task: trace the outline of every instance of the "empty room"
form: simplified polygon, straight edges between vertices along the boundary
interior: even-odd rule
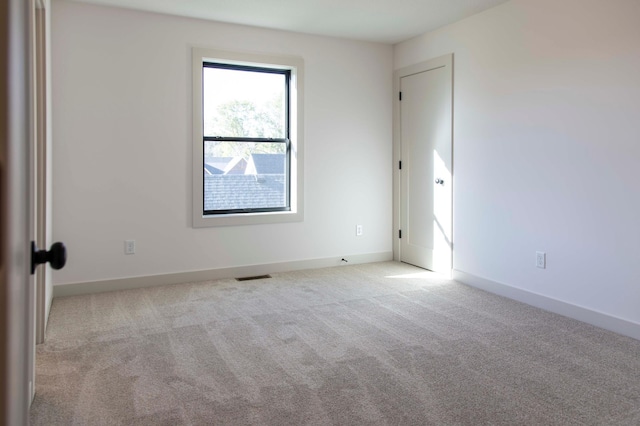
[[[11,369],[21,387],[11,397],[3,395],[6,422],[28,421],[32,424],[411,425],[640,425],[640,2],[636,0],[309,0],[166,0],[32,0],[24,11],[30,77],[27,166],[29,249],[35,274],[23,274],[26,310],[6,310],[31,319],[21,330],[25,359]]]

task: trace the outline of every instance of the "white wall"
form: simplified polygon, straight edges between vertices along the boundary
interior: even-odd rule
[[[54,274],[56,285],[160,274],[322,258],[347,256],[391,252],[391,118],[392,46],[342,40],[194,20],[55,0],[52,13],[54,172],[54,238],[66,242],[69,253],[68,267]],[[191,46],[301,56],[305,62],[305,221],[299,223],[196,229],[191,228]],[[124,256],[124,239],[136,239],[137,254]],[[355,224],[364,225],[364,237],[355,237]]]
[[[454,266],[455,270],[640,324],[640,3],[636,0],[514,0],[460,22],[395,46],[394,69],[400,68],[447,53],[454,52]],[[547,251],[548,269],[535,269],[535,251]]]

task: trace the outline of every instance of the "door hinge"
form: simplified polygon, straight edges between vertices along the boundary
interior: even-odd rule
[[[401,171],[402,167],[402,161],[399,161],[399,168]]]
[[[399,92],[399,101],[402,101],[402,92]]]
[[[403,231],[399,230],[399,239],[403,238],[402,237],[402,232]]]

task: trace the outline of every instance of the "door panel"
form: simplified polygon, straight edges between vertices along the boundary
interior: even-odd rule
[[[399,76],[399,86],[402,98],[399,102],[399,119],[402,168],[400,172],[400,215],[399,226],[402,231],[400,242],[400,260],[434,271],[450,274],[452,265],[452,110],[451,72],[452,64],[450,57],[448,61],[439,60],[425,64],[421,67],[413,67],[404,74]]]
[[[6,29],[0,32],[0,269],[0,424],[17,425],[28,424],[29,382],[29,361],[34,351],[32,328],[33,306],[30,302],[29,271],[30,250],[29,239],[29,177],[30,165],[28,156],[29,140],[29,98],[28,35],[29,3],[22,0],[9,0],[0,2],[0,28]]]

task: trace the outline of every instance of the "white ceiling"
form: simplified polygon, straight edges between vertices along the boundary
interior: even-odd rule
[[[74,0],[85,3],[91,3],[136,9],[174,15],[291,31],[393,44],[441,27],[505,2],[506,0]]]

